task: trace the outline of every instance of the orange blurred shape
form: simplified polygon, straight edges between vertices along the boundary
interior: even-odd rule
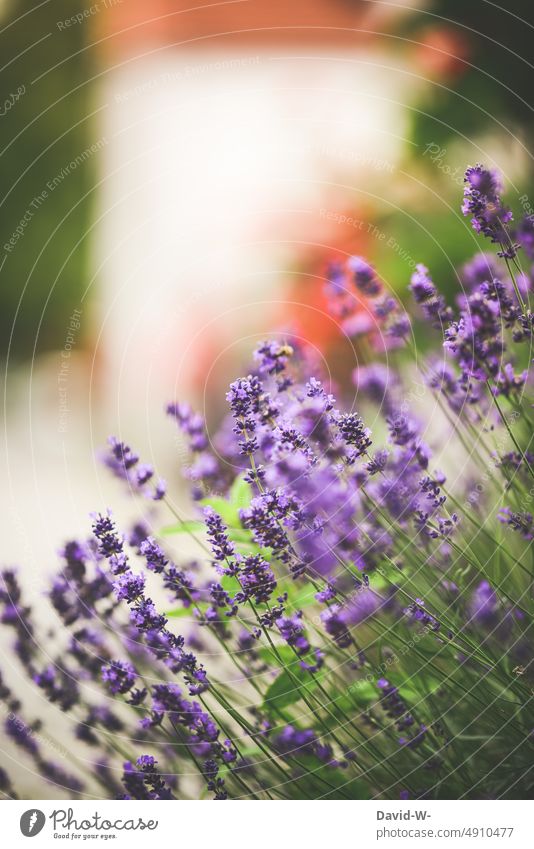
[[[346,214],[340,213],[336,221],[326,220],[319,215],[318,229],[311,223],[310,232],[317,232],[316,243],[308,246],[303,250],[298,275],[292,278],[288,285],[287,298],[287,305],[284,310],[279,310],[279,321],[294,328],[314,347],[325,353],[333,346],[337,346],[343,333],[339,320],[332,315],[325,289],[327,270],[330,263],[339,262],[344,264],[350,255],[367,255],[369,247],[369,237],[366,229],[354,226],[361,220],[354,216],[354,210],[347,210]],[[354,304],[354,317],[361,313],[362,317],[366,314],[366,299],[360,294]]]
[[[451,27],[443,26],[433,26],[421,30],[413,39],[418,39],[418,43],[413,49],[413,58],[416,65],[424,71],[425,75],[434,78],[454,79],[462,75],[469,69],[470,46],[469,41],[464,35]]]
[[[374,35],[365,28],[377,25],[377,14],[374,5],[362,0],[244,0],[227,0],[223,2],[191,2],[171,0],[154,0],[149,4],[140,0],[103,0],[101,6],[105,13],[94,16],[93,22],[106,51],[129,50],[143,43],[184,45],[215,49],[240,42],[257,45],[306,44],[354,45],[355,40],[362,41]],[[379,18],[388,17],[392,14],[383,8]]]

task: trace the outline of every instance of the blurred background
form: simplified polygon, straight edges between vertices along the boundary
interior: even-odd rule
[[[120,516],[118,489],[98,463],[97,452],[110,432],[122,437],[164,473],[178,499],[180,450],[162,412],[166,400],[189,399],[215,423],[224,400],[225,382],[243,370],[256,340],[286,327],[316,348],[329,366],[351,371],[335,323],[324,307],[322,285],[327,262],[355,251],[373,261],[386,285],[403,297],[416,262],[424,262],[450,299],[461,284],[455,269],[481,247],[459,210],[464,167],[479,160],[502,169],[512,207],[521,212],[532,195],[533,99],[531,52],[534,12],[529,0],[510,0],[504,9],[487,0],[388,0],[227,0],[192,4],[168,0],[50,0],[38,3],[4,0],[0,4],[0,200],[0,308],[4,438],[1,456],[2,560],[22,565],[36,600],[64,535],[88,532],[88,513],[112,503]]]

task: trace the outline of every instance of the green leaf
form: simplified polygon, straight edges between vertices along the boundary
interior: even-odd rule
[[[347,771],[325,764],[313,755],[303,755],[296,752],[295,756],[300,766],[306,769],[309,782],[315,782],[321,779],[326,782],[333,788],[340,791],[339,797],[333,792],[329,793],[329,798],[369,799],[371,798],[371,791],[366,781],[360,778],[349,779]],[[321,784],[321,793],[325,792],[324,784]]]
[[[293,650],[290,646],[285,645],[281,646],[277,646],[276,651],[280,658],[280,662],[277,658],[272,648],[267,647],[263,647],[258,650],[258,654],[262,660],[270,664],[279,666],[281,668],[294,664],[297,660],[296,656]]]
[[[311,690],[317,686],[317,684],[310,672],[295,665],[290,674],[287,670],[282,671],[266,691],[264,702],[264,708],[268,711],[287,706],[298,701]]]
[[[250,484],[245,481],[242,476],[238,476],[233,483],[230,492],[230,500],[233,505],[239,509],[243,509],[248,507],[252,498],[252,492]]]
[[[383,575],[376,573],[371,576],[371,587],[374,591],[379,592],[385,591],[391,586],[391,582],[386,579]],[[398,573],[395,573],[395,577],[397,577]]]
[[[165,611],[165,616],[169,618],[181,618],[187,616],[191,618],[194,616],[194,611],[190,608],[181,607],[170,610]]]
[[[219,496],[214,496],[201,499],[199,505],[211,507],[214,511],[220,515],[224,523],[230,527],[237,528],[241,527],[238,514],[238,510],[235,505]]]
[[[293,585],[288,585],[288,596],[292,606],[298,609],[305,608],[317,603],[315,596],[315,592],[314,588],[309,586],[300,588],[294,594],[290,591]]]
[[[377,691],[371,682],[361,680],[353,683],[349,688],[351,696],[358,705],[366,706],[378,700],[378,695]]]
[[[205,528],[204,524],[200,521],[192,520],[186,520],[188,521],[179,522],[175,524],[166,526],[159,531],[162,536],[167,536],[186,533],[189,534],[198,534],[204,532]]]
[[[241,587],[238,579],[234,576],[228,575],[224,575],[220,581],[222,588],[232,596],[241,591]]]
[[[252,538],[251,532],[247,530],[239,528],[229,528],[228,534],[229,538],[233,541],[255,546],[257,549],[258,547],[254,542]]]

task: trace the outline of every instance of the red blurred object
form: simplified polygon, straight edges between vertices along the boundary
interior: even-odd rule
[[[234,46],[237,40],[247,45],[319,44],[323,45],[354,44],[355,39],[361,41],[371,36],[366,30],[366,23],[376,18],[371,4],[361,0],[297,0],[290,3],[285,0],[228,0],[224,2],[186,2],[179,0],[155,0],[148,5],[140,0],[106,0],[106,14],[95,16],[95,24],[103,37],[112,36],[103,46],[110,51],[137,49],[140,43],[187,45],[215,49],[226,46]]]
[[[325,354],[338,345],[343,334],[338,319],[332,316],[325,292],[325,283],[328,264],[335,262],[345,262],[350,255],[368,255],[370,240],[366,227],[360,227],[360,222],[368,219],[367,215],[361,211],[361,219],[355,215],[353,210],[348,210],[344,215],[341,211],[334,220],[319,217],[319,221],[310,221],[310,237],[315,231],[316,235],[315,243],[304,248],[302,262],[298,274],[288,283],[287,306],[284,314],[280,313],[280,320],[291,326],[306,339],[308,343]],[[355,302],[354,315],[365,312],[365,299],[360,295],[359,305]]]
[[[460,77],[469,69],[470,45],[468,39],[452,28],[445,26],[435,26],[421,30],[416,38],[419,42],[413,49],[413,58],[417,66],[422,69],[427,77],[450,80]]]

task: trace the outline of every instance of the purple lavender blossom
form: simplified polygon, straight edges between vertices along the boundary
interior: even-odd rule
[[[345,613],[339,604],[333,604],[325,610],[320,613],[321,619],[326,631],[333,639],[336,644],[341,648],[348,648],[353,642],[345,617]]]
[[[111,693],[116,694],[124,694],[130,691],[136,682],[138,676],[136,671],[132,664],[126,661],[114,660],[102,668],[102,679],[107,685]]]
[[[525,512],[513,511],[508,507],[504,507],[499,511],[498,518],[500,522],[507,525],[520,534],[525,539],[529,541],[534,539],[534,518],[531,513]]]
[[[79,689],[73,671],[67,668],[61,668],[58,663],[56,666],[49,665],[41,672],[35,672],[33,676],[34,683],[46,693],[48,700],[52,703],[58,703],[62,710],[66,712],[70,710],[79,700],[80,696]]]
[[[267,340],[260,345],[254,352],[254,358],[257,363],[260,374],[265,375],[270,375],[279,374],[286,369],[289,359],[294,353],[293,348],[289,345],[284,343],[282,344],[272,340]]]
[[[153,467],[145,463],[139,464],[139,457],[128,445],[111,435],[108,439],[110,450],[104,458],[104,462],[115,476],[127,482],[131,488],[156,501],[160,500],[164,497],[166,490],[165,482],[161,479],[157,481],[153,489],[147,487],[154,475]]]
[[[156,767],[158,762],[153,756],[143,755],[137,759],[135,766],[130,762],[125,762],[122,780],[130,798],[142,800],[156,799],[163,800],[168,800],[176,798],[163,780]]]
[[[534,260],[534,215],[528,214],[522,217],[515,231],[514,236],[517,240],[524,251],[529,260]]]
[[[507,398],[523,389],[528,378],[529,374],[528,370],[523,370],[520,374],[516,374],[512,363],[506,363],[499,372],[495,375],[495,381],[492,392],[497,396],[501,395]]]
[[[500,255],[510,258],[515,256],[516,248],[512,243],[505,226],[512,220],[512,214],[510,209],[504,205],[501,198],[502,188],[500,177],[496,171],[487,169],[478,164],[466,169],[464,181],[465,185],[462,209],[463,214],[471,217],[471,223],[475,231],[488,237],[492,242],[501,245]]]
[[[141,574],[134,574],[131,570],[119,575],[116,581],[113,582],[113,589],[118,600],[125,600],[129,603],[134,601],[143,594],[145,586],[145,577]]]
[[[387,413],[390,410],[392,402],[392,393],[394,393],[398,382],[396,376],[391,369],[380,363],[374,363],[364,366],[359,366],[353,373],[352,378],[358,392],[361,392],[372,401],[382,407],[382,405]]]
[[[372,266],[361,257],[357,256],[351,256],[347,262],[347,266],[356,287],[361,293],[369,297],[374,297],[381,293],[381,285]]]
[[[236,600],[240,601],[242,596],[244,600],[253,599],[256,605],[268,602],[273,594],[277,586],[277,582],[273,571],[268,562],[263,559],[261,555],[248,555],[240,561],[239,566],[238,579],[243,591],[237,594]]]
[[[34,732],[32,728],[29,727],[15,715],[10,713],[6,719],[4,727],[6,733],[20,748],[24,749],[32,754],[38,753],[38,745],[33,736]]]
[[[399,740],[399,745],[407,745],[411,747],[416,747],[422,740],[426,730],[422,726],[414,733],[411,732],[415,725],[415,720],[412,714],[408,709],[406,704],[400,695],[398,688],[393,685],[385,678],[382,678],[377,681],[377,686],[381,694],[380,699],[381,706],[389,717],[393,720],[398,731],[403,732],[409,732],[407,736],[402,736]]]
[[[277,749],[284,755],[294,755],[298,756],[308,754],[317,756],[320,760],[333,766],[339,765],[334,761],[332,748],[328,745],[321,744],[321,743],[313,729],[299,729],[292,725],[287,725],[274,738],[274,743]]]
[[[204,510],[204,518],[208,535],[215,561],[220,564],[235,556],[235,549],[234,545],[229,539],[227,529],[224,524],[220,515],[211,508],[207,506]]]
[[[452,320],[453,315],[451,309],[447,306],[443,297],[436,288],[430,276],[428,269],[422,264],[418,264],[415,271],[412,276],[409,288],[415,300],[421,307],[425,315],[434,327],[440,328]]]
[[[165,569],[169,562],[161,546],[157,543],[155,539],[151,537],[147,537],[140,545],[140,553],[146,560],[147,567],[152,571],[160,575]]]
[[[379,449],[365,466],[370,475],[374,475],[383,472],[386,468],[389,452],[385,449]]]
[[[487,622],[493,620],[498,608],[498,601],[495,593],[488,581],[483,580],[477,586],[471,597],[468,608],[470,619],[475,621]]]
[[[359,457],[366,453],[372,442],[370,438],[370,430],[366,428],[362,419],[356,412],[350,413],[336,414],[333,418],[342,439],[350,449],[347,453],[347,461],[352,463]]]
[[[485,253],[477,253],[469,262],[465,263],[461,270],[461,279],[464,286],[469,292],[475,291],[483,283],[492,281],[494,279],[501,279],[502,269],[495,257],[491,254]]]

